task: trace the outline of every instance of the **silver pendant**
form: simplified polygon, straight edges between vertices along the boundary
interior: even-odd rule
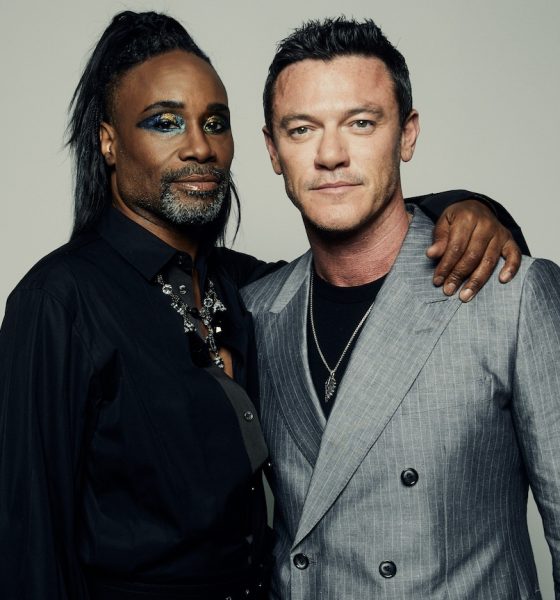
[[[332,371],[329,376],[325,383],[325,402],[327,402],[335,395],[337,384],[335,376],[334,371]]]

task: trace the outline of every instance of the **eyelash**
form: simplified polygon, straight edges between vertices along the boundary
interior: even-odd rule
[[[185,120],[179,115],[172,113],[162,113],[151,116],[139,123],[139,127],[165,134],[172,135],[185,132],[186,126]],[[229,119],[223,116],[215,115],[206,120],[203,125],[204,132],[211,135],[218,135],[230,130],[230,126]]]
[[[361,130],[367,130],[375,127],[376,123],[372,120],[368,119],[358,119],[350,123],[351,128],[355,126]],[[291,137],[300,137],[310,132],[309,126],[304,126],[302,125],[288,130],[288,135]]]
[[[303,135],[309,132],[309,127],[307,126],[298,126],[288,131],[289,136],[294,137],[298,137]]]
[[[204,132],[214,135],[218,135],[230,130],[230,124],[229,119],[223,116],[213,116],[206,120],[203,126]],[[216,129],[212,130],[212,126],[219,125],[219,129],[217,131]]]
[[[358,119],[351,124],[354,125],[363,124],[373,128],[375,126],[375,122],[371,120],[367,119]],[[357,127],[360,129],[366,129],[366,127]]]
[[[166,134],[175,134],[184,131],[185,127],[185,122],[182,117],[173,113],[160,113],[147,118],[138,125],[144,129],[154,130]]]

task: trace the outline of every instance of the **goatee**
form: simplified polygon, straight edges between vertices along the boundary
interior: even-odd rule
[[[159,211],[163,217],[173,224],[181,226],[190,225],[198,226],[208,224],[216,220],[219,215],[228,192],[229,184],[229,171],[210,166],[196,165],[188,165],[178,170],[168,171],[161,177],[161,190]],[[193,175],[204,176],[210,176],[216,179],[217,184],[213,190],[194,190],[177,192],[172,189],[172,183]]]

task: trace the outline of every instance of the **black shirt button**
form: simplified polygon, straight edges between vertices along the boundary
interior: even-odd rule
[[[417,483],[419,478],[418,474],[416,470],[412,468],[407,468],[401,472],[401,480],[404,485],[408,487],[412,487]]]
[[[254,418],[254,414],[250,411],[246,411],[243,416],[246,421],[251,422]]]
[[[397,571],[396,565],[391,561],[382,561],[379,566],[379,571],[381,575],[385,578],[390,578],[394,577]]]
[[[293,563],[295,567],[301,570],[306,570],[309,565],[309,560],[307,556],[303,554],[299,553],[295,555],[293,559]]]

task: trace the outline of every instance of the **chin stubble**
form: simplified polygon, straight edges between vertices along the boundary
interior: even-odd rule
[[[229,179],[229,171],[212,167],[207,167],[196,165],[191,165],[175,171],[169,171],[163,175],[161,182],[161,188],[159,212],[166,220],[176,225],[203,225],[213,222],[219,215],[228,191]],[[192,175],[210,175],[217,178],[217,189],[206,191],[192,191],[174,192],[171,187],[173,182]]]

